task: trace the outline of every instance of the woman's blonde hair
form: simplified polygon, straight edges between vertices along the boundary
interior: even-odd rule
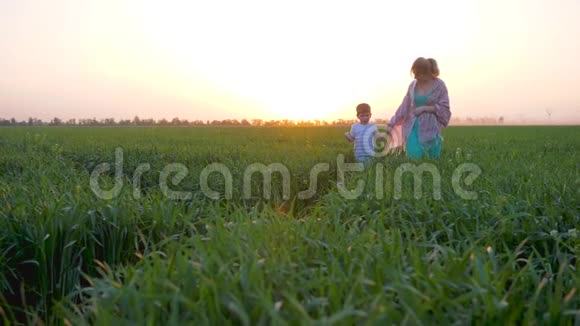
[[[438,65],[436,60],[432,58],[427,59],[423,57],[418,57],[414,62],[411,69],[411,73],[415,76],[415,78],[419,75],[430,75],[435,78],[439,76],[440,71],[439,70]]]

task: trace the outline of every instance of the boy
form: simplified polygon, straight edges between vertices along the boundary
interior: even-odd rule
[[[371,116],[371,109],[369,105],[365,103],[361,103],[356,107],[357,117],[360,122],[352,125],[350,131],[344,134],[345,138],[350,142],[354,142],[354,151],[355,159],[359,162],[365,162],[375,156],[376,156],[375,151],[374,138],[385,138],[382,134],[378,132],[377,126],[373,123],[369,123]]]

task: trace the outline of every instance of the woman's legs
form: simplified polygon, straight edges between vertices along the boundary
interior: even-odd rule
[[[414,159],[419,159],[423,157],[423,149],[419,141],[418,121],[416,119],[413,127],[407,139],[406,146],[406,152],[408,157]]]
[[[439,159],[441,155],[441,146],[442,141],[440,136],[438,136],[434,139],[424,144],[420,144],[419,139],[419,135],[418,124],[417,120],[416,120],[411,131],[407,140],[406,147],[407,156],[412,159],[420,159],[424,156],[434,159]]]
[[[426,150],[426,152],[429,158],[435,159],[439,159],[441,155],[441,138],[442,137],[438,136],[436,138],[431,141],[427,143]]]

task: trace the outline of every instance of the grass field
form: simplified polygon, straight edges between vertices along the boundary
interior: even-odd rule
[[[347,127],[298,128],[26,127],[0,128],[0,320],[7,324],[18,323],[122,325],[281,324],[500,324],[509,323],[580,324],[578,259],[580,214],[580,127],[454,127],[446,129],[441,160],[413,162],[432,164],[440,174],[441,200],[433,198],[435,177],[424,174],[421,198],[414,197],[412,174],[403,174],[401,198],[396,198],[396,169],[409,161],[397,155],[378,159],[361,172],[347,172],[345,184],[349,190],[364,181],[364,191],[355,199],[348,199],[337,189],[338,155],[343,154],[348,164],[353,161],[352,147],[341,137]],[[270,199],[262,196],[263,179],[257,174],[245,183],[243,173],[253,163],[280,163],[289,170],[290,197],[284,198],[282,177],[274,172]],[[115,148],[123,149],[123,185],[113,199],[100,199],[90,187],[90,175],[102,163],[111,163],[111,169],[97,181],[104,190],[114,186]],[[182,164],[188,172],[176,185],[170,174],[168,188],[188,194],[187,198],[170,199],[159,184],[165,167],[172,163]],[[208,184],[221,198],[209,199],[199,182],[203,169],[212,163],[222,163],[231,174],[231,196],[226,196],[228,182],[218,173],[209,174]],[[481,175],[461,187],[478,197],[464,200],[454,187],[453,174],[463,164],[480,167]],[[309,188],[311,169],[319,163],[328,163],[328,169],[318,174],[317,191],[303,200],[297,194]],[[150,166],[140,177],[141,189],[134,192],[135,171],[145,162]],[[249,197],[243,190],[246,184],[252,189]]]

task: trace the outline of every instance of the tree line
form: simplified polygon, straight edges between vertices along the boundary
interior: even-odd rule
[[[0,118],[0,126],[249,126],[331,126],[338,126],[349,125],[356,122],[356,120],[348,120],[340,119],[332,121],[318,120],[301,120],[297,121],[288,119],[275,120],[255,119],[246,119],[200,120],[199,119],[193,120],[174,118],[170,120],[164,119],[141,118],[136,116],[132,119],[123,119],[117,120],[113,118],[98,119],[94,118],[84,119],[70,119],[66,120],[56,117],[48,121],[36,118],[29,118],[26,120],[19,121],[13,118],[10,119]],[[381,121],[377,123],[385,123],[386,121]]]
[[[0,118],[0,126],[192,126],[241,126],[268,127],[272,126],[287,127],[296,126],[300,127],[313,126],[348,126],[358,121],[355,119],[339,119],[331,121],[321,120],[301,120],[297,121],[288,119],[275,120],[251,119],[198,120],[193,120],[174,118],[170,120],[164,119],[157,120],[150,118],[141,118],[136,116],[132,119],[123,119],[117,120],[113,118],[98,119],[94,118],[88,119],[70,119],[66,120],[56,117],[48,121],[32,117],[25,120],[19,121],[13,118],[9,119]],[[494,118],[490,117],[478,118],[473,118],[469,117],[465,118],[453,117],[449,123],[453,125],[495,125],[504,123],[504,117]],[[376,124],[385,124],[389,121],[385,119],[373,119]]]

